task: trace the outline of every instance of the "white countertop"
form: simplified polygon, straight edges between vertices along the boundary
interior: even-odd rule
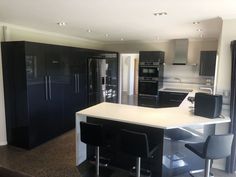
[[[151,108],[136,106],[127,105],[111,103],[104,102],[94,106],[88,108],[76,113],[78,118],[80,116],[88,116],[100,119],[102,119],[121,122],[134,124],[152,127],[166,129],[170,129],[174,128],[201,125],[218,124],[223,123],[230,122],[230,118],[228,117],[211,119],[198,116],[196,116],[192,113],[190,108],[191,104],[186,98],[179,107],[169,108]],[[195,92],[191,92],[188,96],[193,95],[194,97]]]

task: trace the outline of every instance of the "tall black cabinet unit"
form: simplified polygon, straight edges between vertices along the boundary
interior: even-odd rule
[[[70,48],[68,52],[69,52],[70,59],[66,61],[66,72],[64,77],[65,77],[64,98],[64,116],[66,120],[64,122],[64,126],[65,130],[70,130],[70,129],[75,127],[75,112],[76,112],[87,107],[87,52],[83,51],[80,49],[74,48]]]
[[[84,52],[79,49],[74,48],[27,42],[26,42],[3,42],[2,45],[3,66],[4,86],[5,102],[8,144],[29,149],[38,145],[74,127],[75,125],[75,112],[78,111],[87,106],[87,78],[86,74],[87,64],[86,52]]]
[[[215,74],[215,69],[216,61],[217,51],[201,51],[200,56],[200,66],[199,75],[204,76],[213,76],[214,78]]]

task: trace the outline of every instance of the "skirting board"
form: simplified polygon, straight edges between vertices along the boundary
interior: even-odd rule
[[[6,141],[2,141],[1,143],[0,141],[0,146],[2,146],[7,145],[7,142]]]

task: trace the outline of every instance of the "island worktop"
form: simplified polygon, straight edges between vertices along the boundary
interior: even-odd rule
[[[190,170],[198,170],[204,168],[204,160],[194,154],[185,148],[185,143],[196,143],[205,141],[208,136],[215,133],[215,124],[218,124],[230,122],[230,118],[222,115],[218,118],[212,119],[194,115],[193,112],[193,105],[188,101],[186,97],[179,107],[165,108],[149,108],[145,107],[110,103],[104,102],[88,108],[76,113],[76,165],[80,166],[84,162],[91,161],[95,155],[91,149],[92,147],[81,142],[80,135],[80,121],[102,124],[109,146],[104,148],[102,155],[111,160],[111,165],[122,169],[129,170],[135,162],[134,162],[133,157],[122,153],[120,149],[120,130],[125,129],[146,133],[151,144],[155,144],[159,147],[158,150],[152,159],[146,159],[143,161],[143,165],[152,172],[152,177],[170,177],[182,174],[187,172]],[[190,96],[195,93],[189,93]]]
[[[171,129],[196,125],[203,125],[216,124],[230,122],[230,117],[222,116],[218,118],[211,119],[199,116],[194,115],[192,109],[187,106],[181,105],[180,107],[168,108],[151,108],[136,106],[119,104],[103,102],[97,105],[90,107],[79,112],[77,112],[77,115],[93,117],[98,119],[102,119],[121,122],[140,125],[157,128],[166,129]]]

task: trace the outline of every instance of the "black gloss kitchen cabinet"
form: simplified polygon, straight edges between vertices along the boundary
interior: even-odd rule
[[[214,76],[215,74],[216,57],[217,53],[216,51],[201,51],[200,56],[200,66],[199,75],[204,76]]]
[[[88,53],[76,48],[70,48],[72,49],[68,50],[70,59],[66,61],[66,67],[67,67],[65,75],[64,96],[64,128],[65,130],[69,130],[75,127],[75,112],[76,112],[87,107],[87,61]]]
[[[59,135],[75,126],[75,112],[86,107],[87,103],[86,82],[87,77],[86,72],[87,67],[85,52],[75,48],[19,41],[20,42],[2,42],[2,58],[3,66],[4,88],[5,103],[7,130],[7,134],[8,144],[29,149],[38,145],[50,139]]]
[[[178,107],[182,102],[188,94],[189,93],[176,92],[172,92],[160,91],[159,94],[159,102],[158,107],[162,108],[165,107]]]

